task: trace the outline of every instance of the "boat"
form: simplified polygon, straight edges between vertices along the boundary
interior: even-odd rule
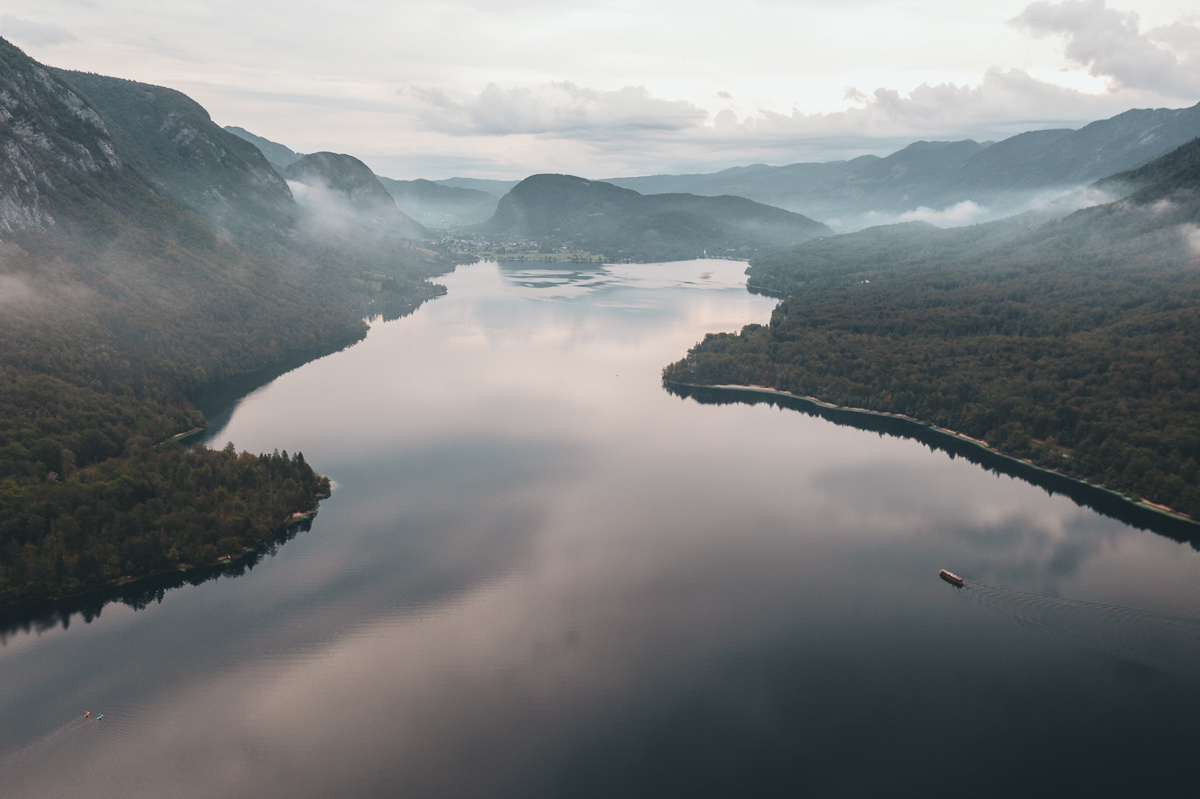
[[[939,575],[942,579],[956,586],[961,587],[964,585],[964,579],[945,569],[941,569]]]

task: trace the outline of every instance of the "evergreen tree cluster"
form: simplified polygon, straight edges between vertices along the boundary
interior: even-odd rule
[[[39,481],[0,481],[0,604],[63,596],[98,588],[119,580],[194,565],[213,563],[227,556],[235,556],[269,539],[301,511],[315,508],[317,500],[329,492],[329,480],[315,473],[300,454],[239,455],[231,443],[221,450],[175,446],[159,450],[136,441],[122,457],[108,459],[94,467]]]
[[[750,284],[783,296],[768,325],[750,325],[737,334],[711,334],[662,374],[668,382],[703,385],[735,384],[765,386],[843,406],[904,415],[979,439],[1002,453],[1200,518],[1200,239],[1196,233],[1200,207],[1188,163],[1169,171],[1156,192],[1142,191],[1131,200],[1082,211],[1057,222],[1034,225],[1021,221],[950,231],[908,225],[824,240],[757,260],[750,269]]]

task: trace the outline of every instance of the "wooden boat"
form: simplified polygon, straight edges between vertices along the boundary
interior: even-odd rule
[[[964,585],[964,579],[945,569],[941,569],[939,575],[942,579],[956,586],[961,587]]]

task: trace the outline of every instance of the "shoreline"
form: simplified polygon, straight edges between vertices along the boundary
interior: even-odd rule
[[[695,389],[714,390],[720,392],[746,392],[780,397],[803,402],[825,409],[844,413],[859,414],[873,417],[898,420],[975,447],[992,456],[1001,458],[1059,479],[1071,481],[1094,490],[1103,492],[1133,507],[1178,521],[1198,525],[1200,521],[1166,506],[1142,500],[1136,500],[1112,489],[1035,464],[1030,461],[1007,454],[995,449],[983,441],[940,426],[901,414],[833,404],[810,396],[800,395],[763,386],[748,386],[731,384],[709,385],[695,384],[664,380],[663,384]]]
[[[177,566],[136,576],[123,576],[109,582],[77,592],[51,597],[29,598],[0,606],[0,617],[26,612],[52,610],[65,603],[77,602],[117,589],[136,587],[140,583],[171,575],[184,575],[210,569],[236,565],[249,556],[259,552],[266,546],[295,527],[315,517],[319,510],[319,503],[332,494],[317,497],[317,506],[306,511],[298,511],[289,515],[283,523],[260,541],[235,553],[226,553],[210,563],[200,564],[181,563]]]

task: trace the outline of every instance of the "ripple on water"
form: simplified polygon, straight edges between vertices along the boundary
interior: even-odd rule
[[[1006,615],[1029,628],[1055,635],[1062,638],[1153,669],[1193,678],[1200,678],[1200,619],[1187,618],[1124,605],[1091,602],[1033,594],[969,581],[964,588],[965,595],[978,604]]]

